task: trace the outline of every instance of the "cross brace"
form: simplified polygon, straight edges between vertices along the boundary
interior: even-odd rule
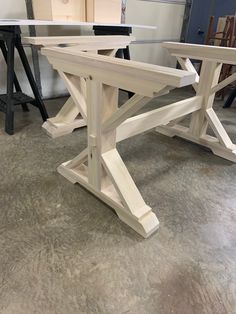
[[[167,125],[158,127],[156,130],[160,133],[171,137],[178,136],[206,147],[210,149],[216,155],[236,163],[236,145],[233,144],[228,134],[218,117],[213,107],[215,96],[216,93],[231,83],[236,80],[236,74],[233,74],[222,82],[219,81],[221,70],[224,63],[236,64],[236,49],[221,47],[204,46],[196,45],[173,43],[164,43],[163,46],[167,48],[172,55],[177,57],[178,62],[184,70],[195,72],[195,70],[190,60],[192,58],[202,60],[202,66],[200,75],[197,80],[193,85],[196,92],[196,97],[201,97],[201,108],[197,111],[191,114],[189,127],[181,125],[181,120],[172,122]],[[215,136],[211,136],[207,134],[209,127],[213,130]]]
[[[83,53],[76,53],[76,57],[71,59],[71,53],[58,49],[46,49],[42,51],[60,74],[70,92],[74,104],[76,104],[77,112],[68,100],[68,115],[73,112],[73,115],[80,113],[87,125],[87,137],[88,147],[75,158],[59,166],[58,171],[71,182],[80,184],[115,210],[120,219],[145,238],[154,233],[159,226],[159,222],[155,214],[150,207],[146,204],[123,161],[116,147],[117,142],[129,137],[167,123],[182,116],[196,111],[201,108],[201,97],[196,96],[188,100],[179,102],[144,114],[133,116],[153,98],[166,94],[173,88],[194,83],[196,75],[188,72],[160,67],[153,68],[143,64],[131,63],[132,67],[130,70],[130,63],[123,60],[118,61],[113,58]],[[118,92],[120,86],[136,94],[118,109]],[[143,76],[137,75],[140,71],[140,65],[144,70]]]

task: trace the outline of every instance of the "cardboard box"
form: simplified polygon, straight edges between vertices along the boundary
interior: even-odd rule
[[[87,20],[88,22],[107,23],[121,23],[122,2],[122,0],[87,0]]]
[[[86,21],[86,0],[33,0],[33,5],[34,17],[35,19],[44,20],[59,20],[74,21],[72,20],[78,21],[82,21],[82,22]]]

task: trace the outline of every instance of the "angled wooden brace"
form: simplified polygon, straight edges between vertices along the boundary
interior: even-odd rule
[[[55,117],[49,119],[43,124],[43,128],[51,138],[56,138],[71,133],[76,129],[86,126],[85,112],[81,111],[81,106],[86,100],[86,81],[82,78],[76,78],[69,74],[58,72],[64,82],[71,96],[67,101],[59,112]],[[39,47],[46,47],[65,46],[63,49],[74,52],[79,51],[87,51],[95,53],[114,57],[118,49],[124,48],[128,46],[134,38],[130,36],[68,36],[64,37],[58,36],[52,37],[24,37],[24,43],[35,45]],[[80,98],[78,95],[80,92]]]
[[[196,74],[184,71],[113,58],[105,56],[67,50],[59,48],[52,49],[43,49],[42,53],[46,56],[55,69],[78,80],[82,78],[86,81],[86,102],[87,110],[83,109],[86,115],[88,130],[88,147],[72,160],[62,164],[58,169],[61,174],[73,183],[79,183],[96,196],[115,210],[120,219],[144,237],[148,237],[157,230],[159,223],[155,214],[145,202],[128,171],[116,147],[116,142],[168,122],[181,116],[200,109],[199,96],[185,102],[181,102],[140,115],[132,117],[153,98],[167,93],[172,88],[185,86],[196,82]],[[118,109],[118,88],[126,89],[136,94]],[[75,102],[82,103],[75,98],[81,95],[75,93],[73,97]]]
[[[236,145],[232,143],[230,138],[216,114],[213,107],[215,96],[216,93],[231,83],[236,80],[236,74],[232,75],[223,81],[219,83],[219,79],[223,63],[236,65],[236,49],[232,48],[176,43],[164,43],[163,46],[168,49],[173,56],[176,56],[178,61],[183,69],[196,73],[190,59],[202,60],[202,66],[200,76],[197,81],[193,86],[196,91],[196,97],[201,98],[201,107],[198,111],[191,114],[190,125],[187,127],[180,124],[181,120],[171,122],[167,125],[156,128],[161,133],[172,137],[177,136],[181,137],[207,147],[216,155],[236,163]],[[216,136],[211,136],[207,134],[208,126],[210,126]]]

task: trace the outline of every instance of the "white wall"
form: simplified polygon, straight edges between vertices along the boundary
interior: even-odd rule
[[[179,41],[182,27],[184,12],[184,5],[172,4],[134,0],[128,0],[127,11],[127,23],[136,24],[153,25],[157,27],[157,30],[134,29],[133,34],[138,42],[142,44],[135,44],[131,46],[131,54],[133,59],[140,61],[168,66],[175,66],[175,59],[171,58],[161,46],[160,41],[167,40],[172,40]]]
[[[169,66],[175,66],[176,62],[175,59],[171,58],[166,51],[161,48],[161,44],[155,41],[168,40],[179,40],[182,25],[184,10],[184,5],[167,4],[135,0],[128,0],[126,23],[154,25],[158,26],[156,30],[134,29],[133,34],[136,37],[137,43],[131,45],[131,59],[145,62]],[[65,95],[67,92],[62,82],[55,72],[48,63],[45,57],[40,56],[40,67],[43,92],[44,97],[48,97]],[[26,13],[25,0],[0,0],[1,8],[0,18],[26,18]],[[81,34],[83,35],[92,34],[91,28],[83,28],[83,29],[67,27],[38,27],[37,32],[38,35],[77,35]],[[29,87],[21,65],[16,55],[16,71],[20,82],[24,91],[31,95],[31,91]],[[0,56],[0,92],[5,92],[6,80],[6,68],[5,63]],[[25,49],[31,63],[31,52],[30,48]],[[22,28],[23,35],[28,35],[28,28]]]

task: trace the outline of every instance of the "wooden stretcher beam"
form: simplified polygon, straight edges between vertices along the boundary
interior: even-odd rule
[[[231,64],[236,64],[236,59],[235,48],[222,47],[203,45],[189,44],[183,43],[167,42],[166,42],[162,45],[165,49],[166,47],[171,54],[171,55],[181,57],[192,59],[203,60],[213,60],[220,63]]]
[[[80,47],[80,50],[94,50],[94,48],[104,49],[112,49],[117,47],[120,48],[124,48],[130,44],[130,42],[136,39],[132,36],[47,36],[43,37],[25,37],[22,39],[23,43],[37,46],[42,47],[48,47],[52,46],[52,47],[60,45],[76,45]]]
[[[145,82],[146,89],[153,90],[153,92],[158,92],[157,84],[163,84],[174,87],[182,87],[196,82],[196,74],[186,71],[147,64],[140,62],[125,60],[87,53],[79,51],[70,51],[59,48],[42,48],[42,54],[48,57],[56,68],[68,68],[71,74],[84,76],[86,73],[90,73],[93,78],[114,86],[121,87],[120,84],[125,85],[123,81],[123,76],[126,75],[127,81],[136,79],[135,83],[141,85]]]
[[[166,125],[171,121],[187,115],[201,109],[202,101],[202,97],[196,96],[191,98],[183,100],[173,104],[157,109],[138,115],[128,119],[119,126],[117,130],[117,142],[119,142],[126,139],[139,134],[155,128],[160,125]]]
[[[233,74],[224,80],[220,82],[220,83],[213,87],[211,91],[213,95],[214,94],[218,92],[227,86],[235,81],[236,81],[236,73]]]

